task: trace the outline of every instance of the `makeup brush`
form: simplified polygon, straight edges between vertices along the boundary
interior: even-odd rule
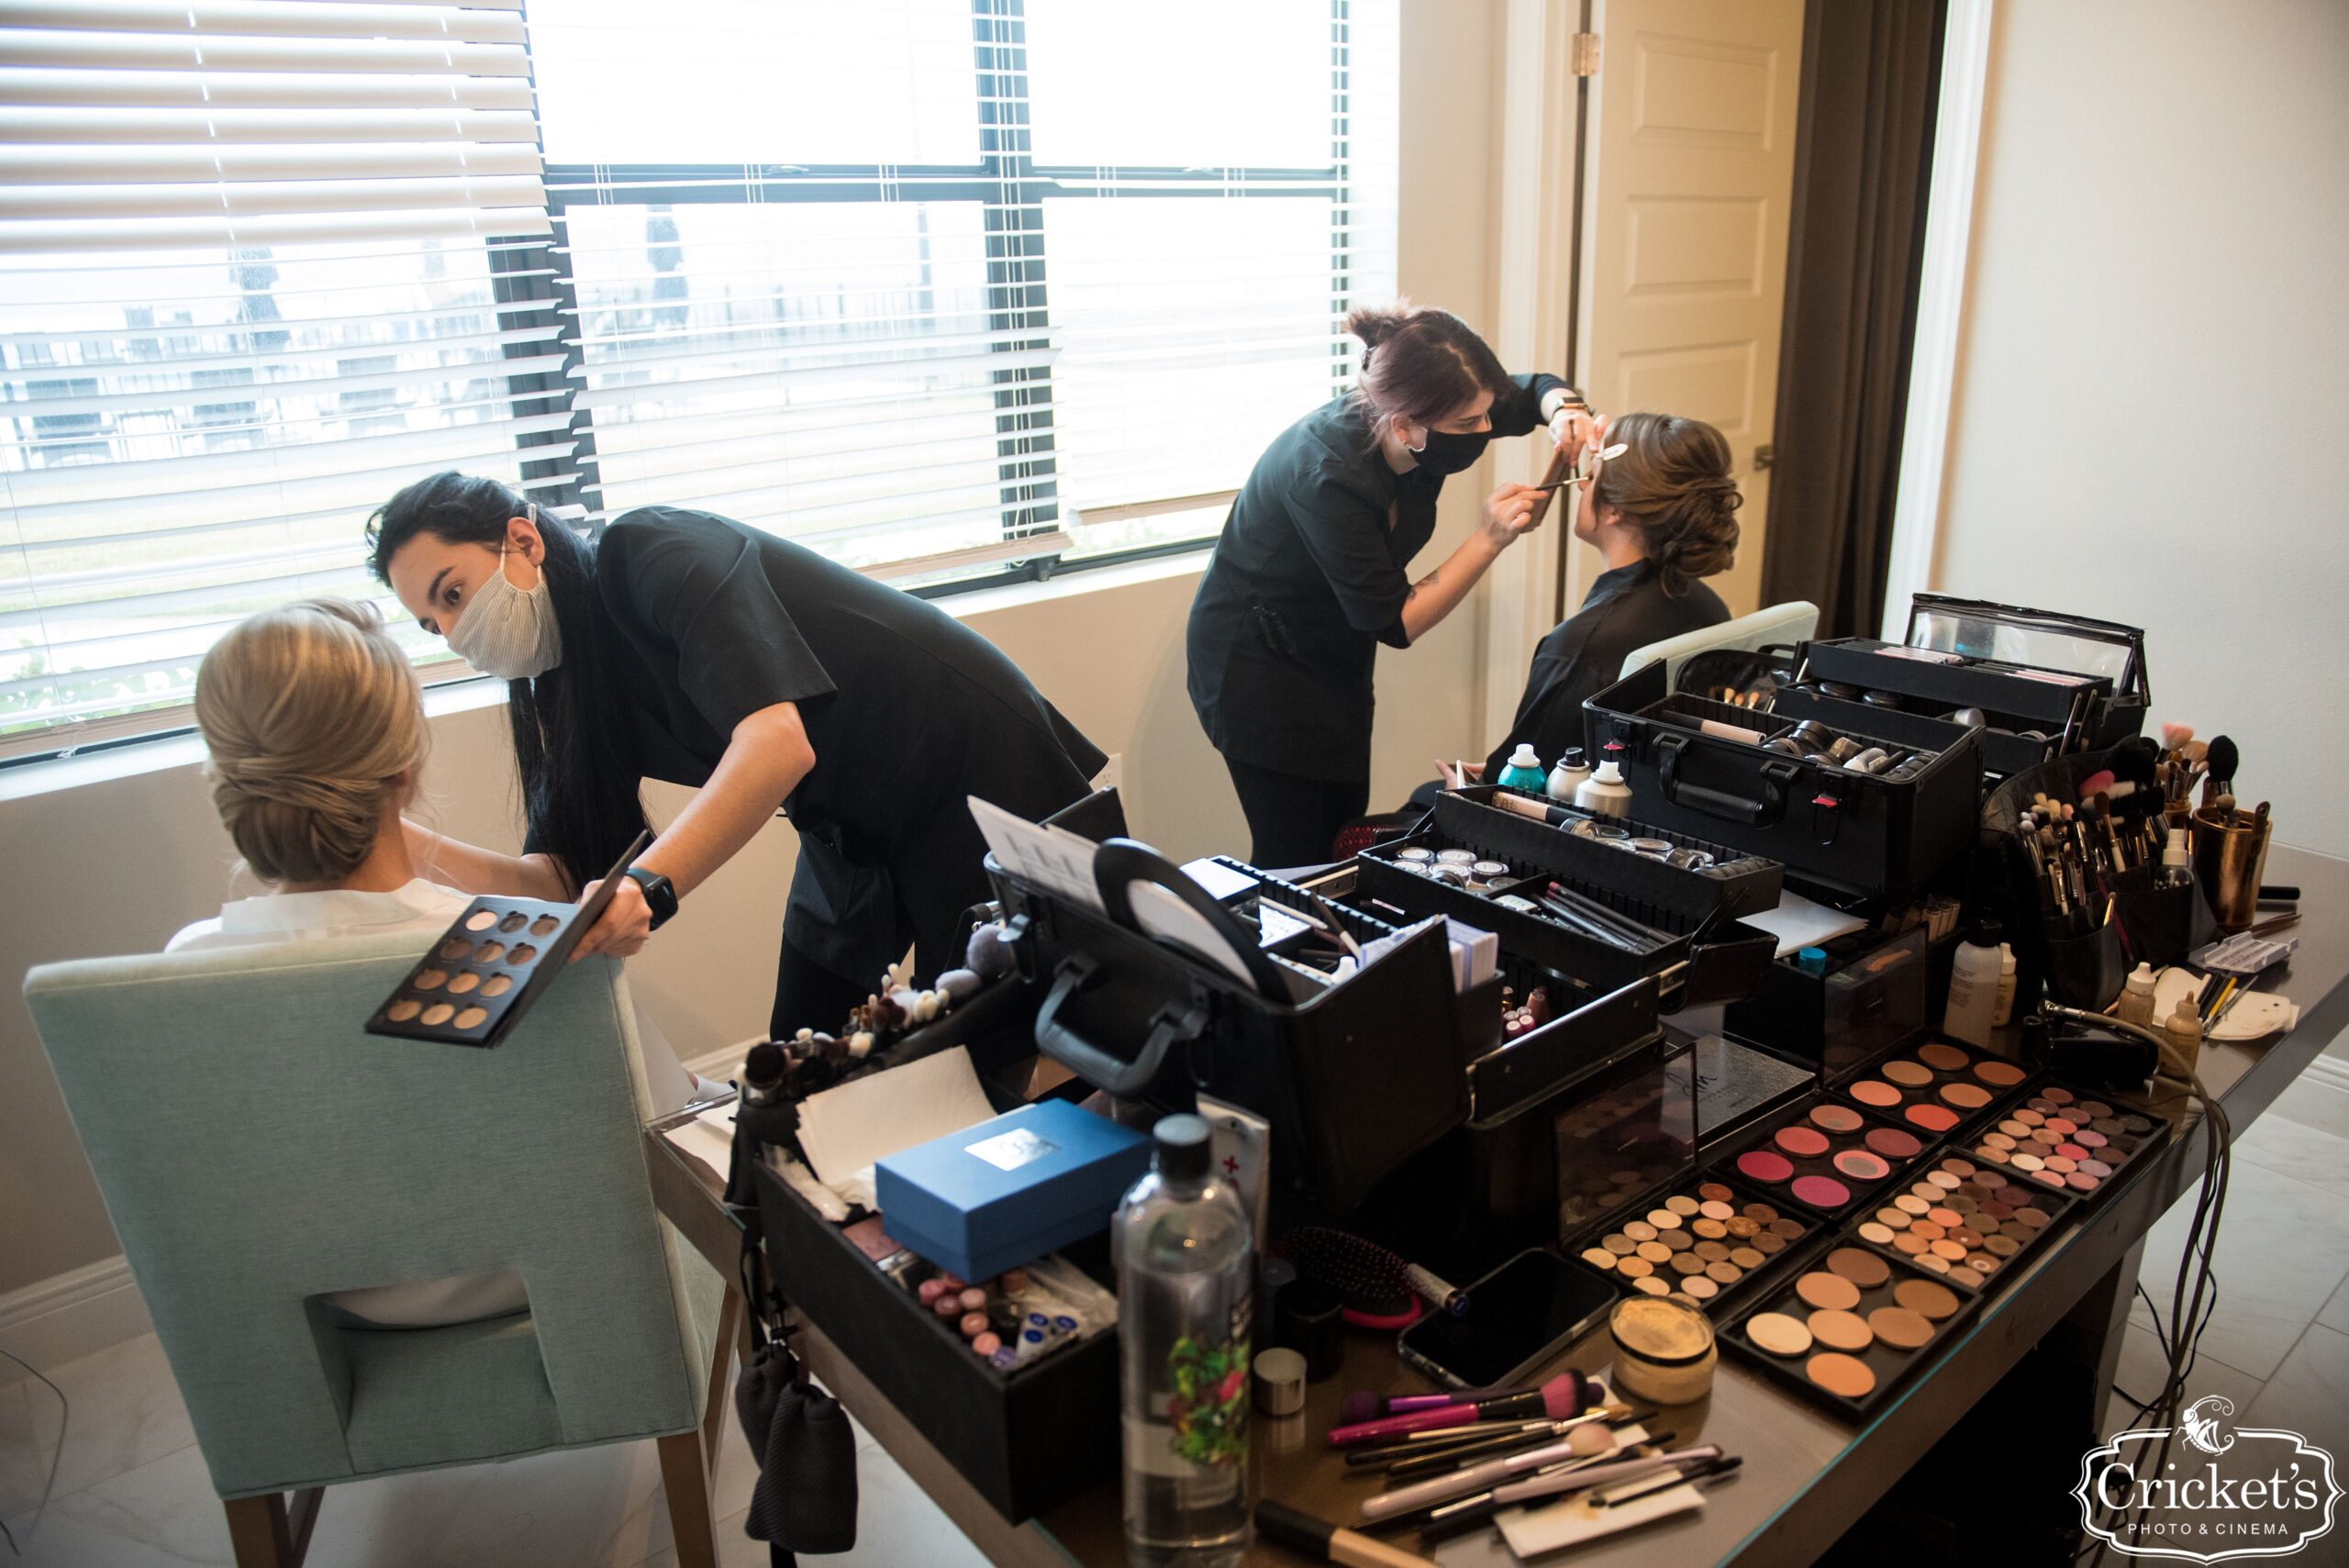
[[[1499,1396],[1478,1401],[1410,1412],[1330,1429],[1327,1438],[1332,1447],[1345,1447],[1402,1436],[1414,1432],[1475,1425],[1481,1421],[1542,1417],[1556,1422],[1582,1413],[1596,1402],[1593,1384],[1580,1373],[1570,1369],[1545,1382],[1538,1390]]]
[[[1454,1429],[1446,1435],[1462,1439],[1430,1455],[1409,1452],[1387,1462],[1383,1470],[1391,1483],[1434,1473],[1464,1462],[1497,1457],[1556,1440],[1582,1425],[1603,1425],[1610,1428],[1634,1419],[1626,1407],[1610,1406],[1575,1418],[1538,1424],[1531,1431],[1513,1431],[1488,1438],[1478,1438],[1484,1428]],[[1348,1451],[1350,1462],[1356,1451]]]
[[[1259,1536],[1311,1560],[1345,1564],[1352,1568],[1437,1568],[1431,1561],[1280,1504],[1268,1501],[1258,1504],[1253,1517]]]
[[[1670,1489],[1676,1485],[1722,1478],[1735,1472],[1742,1464],[1741,1456],[1725,1456],[1718,1460],[1631,1490],[1616,1492],[1597,1503],[1599,1507],[1609,1508],[1620,1507]]]
[[[1648,1450],[1633,1457],[1580,1466],[1564,1466],[1496,1485],[1484,1495],[1462,1498],[1434,1509],[1420,1529],[1421,1540],[1441,1540],[1478,1528],[1501,1511],[1529,1501],[1545,1501],[1559,1495],[1618,1485],[1688,1465],[1709,1462],[1721,1455],[1718,1446],[1708,1445],[1670,1453]]]
[[[2206,808],[2216,804],[2218,795],[2232,794],[2232,784],[2240,761],[2238,746],[2229,737],[2220,736],[2211,740],[2206,762],[2207,774],[2203,788],[2203,804]]]
[[[1435,1521],[1447,1520],[1459,1527],[1474,1522],[1476,1518],[1489,1518],[1496,1509],[1492,1505],[1492,1485],[1480,1485],[1470,1493],[1431,1500],[1419,1507],[1389,1514],[1365,1524],[1364,1528],[1376,1530],[1412,1529],[1433,1540],[1460,1530],[1437,1530]],[[1620,1448],[1601,1440],[1613,1434],[1585,1432],[1577,1451],[1529,1471],[1528,1474],[1554,1475],[1619,1463],[1661,1451],[1664,1443],[1652,1439]]]

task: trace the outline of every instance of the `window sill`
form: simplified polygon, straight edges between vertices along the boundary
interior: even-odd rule
[[[177,768],[195,768],[206,756],[200,736],[189,731],[0,769],[0,804]],[[1063,571],[1048,580],[975,589],[934,599],[939,608],[960,620],[1203,573],[1211,551],[1199,549],[1121,564]],[[429,719],[503,704],[506,697],[506,683],[477,675],[425,688],[424,704]]]

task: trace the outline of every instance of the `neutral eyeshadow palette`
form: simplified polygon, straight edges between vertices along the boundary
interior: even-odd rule
[[[1715,1175],[1740,1179],[1774,1202],[1784,1199],[1821,1217],[1837,1219],[1866,1202],[1926,1151],[1930,1138],[1837,1102],[1813,1097],[1775,1118],[1739,1152],[1714,1163]]]
[[[2065,1193],[2026,1185],[1996,1169],[1958,1154],[1943,1154],[1902,1190],[1884,1195],[1877,1207],[1852,1226],[1842,1240],[1857,1240],[1898,1255],[1916,1266],[1971,1291],[1993,1291],[2064,1225],[2076,1206]]]
[[[1979,1307],[1980,1296],[1930,1275],[1909,1261],[1866,1247],[1849,1245],[1830,1250],[1813,1267],[1763,1292],[1752,1310],[1723,1330],[1723,1340],[1763,1374],[1850,1420],[1865,1419],[1940,1351]]]
[[[1714,1317],[1735,1309],[1760,1285],[1793,1262],[1820,1231],[1820,1222],[1785,1204],[1768,1202],[1748,1188],[1714,1179],[1692,1182],[1642,1209],[1635,1206],[1617,1213],[1586,1233],[1567,1250],[1629,1294],[1681,1296]]]
[[[621,875],[651,838],[642,833],[587,899],[574,905],[491,895],[477,896],[370,1018],[363,1028],[371,1034],[486,1048],[495,1047],[562,973],[576,942],[592,928],[613,895]]]
[[[2157,1146],[2170,1132],[2169,1123],[2138,1107],[2114,1102],[2113,1097],[2043,1080],[2031,1086],[2025,1096],[1965,1142],[1965,1155],[2037,1190],[2065,1193],[2076,1198],[2093,1198],[2128,1163]]]
[[[1840,1097],[1936,1140],[1982,1120],[2026,1083],[2030,1071],[2014,1062],[1951,1042],[1938,1040],[1890,1052],[1854,1070],[1834,1085],[1832,1092]]]

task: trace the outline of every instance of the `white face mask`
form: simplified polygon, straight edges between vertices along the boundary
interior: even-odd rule
[[[543,568],[535,585],[527,590],[516,587],[507,575],[502,559],[498,567],[465,605],[455,625],[445,634],[449,646],[476,670],[507,681],[534,678],[557,666],[562,657],[561,637]]]

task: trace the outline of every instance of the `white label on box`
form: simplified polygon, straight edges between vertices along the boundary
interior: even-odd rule
[[[1013,1129],[966,1147],[966,1152],[1005,1172],[1011,1172],[1055,1151],[1059,1146],[1024,1128]]]

